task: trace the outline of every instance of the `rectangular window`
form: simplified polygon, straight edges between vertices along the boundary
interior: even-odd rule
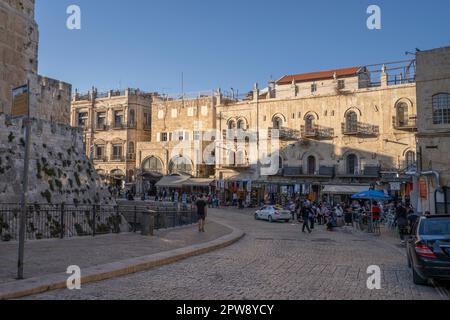
[[[433,96],[432,100],[433,116],[433,123],[438,125],[441,124],[450,124],[450,95],[446,93],[441,93],[443,94],[438,94],[434,96]]]
[[[165,132],[164,132],[159,135],[161,135],[161,139],[159,139],[163,142],[167,142],[168,140],[168,134]]]
[[[121,160],[122,156],[122,145],[113,145],[112,148],[112,160]]]
[[[193,140],[195,141],[199,141],[201,137],[201,135],[200,131],[194,131],[193,134]]]
[[[105,146],[98,145],[97,147],[96,145],[96,159],[101,160],[105,155]]]
[[[171,110],[171,117],[173,118],[177,118],[178,114],[178,110],[174,108],[174,109]]]
[[[302,113],[300,111],[298,114],[298,115],[299,120],[302,116]]]
[[[345,80],[338,80],[338,89],[340,90],[345,89]]]
[[[190,106],[187,110],[187,113],[188,117],[193,117],[194,115],[194,109],[191,107]]]
[[[123,126],[124,121],[124,115],[123,111],[115,111],[114,114],[114,126],[117,128]]]
[[[97,129],[105,129],[106,123],[106,112],[101,112],[97,113]]]
[[[317,92],[317,84],[311,84],[311,93],[313,93]]]
[[[85,127],[87,126],[88,118],[88,112],[79,112],[78,115],[78,126],[81,127]]]

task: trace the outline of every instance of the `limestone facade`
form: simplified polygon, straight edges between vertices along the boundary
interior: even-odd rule
[[[144,141],[150,141],[151,135],[151,115],[152,95],[133,89],[128,89],[121,91],[110,91],[106,93],[99,93],[94,89],[86,95],[75,94],[71,108],[71,126],[83,128],[86,152],[93,161],[96,169],[109,183],[120,185],[133,182],[136,174],[136,165],[137,143]]]
[[[219,146],[215,152],[219,160],[216,168],[216,179],[237,181],[248,180],[282,184],[290,184],[305,183],[322,186],[329,184],[359,184],[368,186],[375,183],[386,182],[385,189],[389,190],[391,182],[404,184],[411,179],[404,175],[408,168],[415,164],[416,147],[415,138],[417,110],[416,99],[416,86],[413,79],[405,79],[400,83],[392,84],[390,76],[383,65],[381,71],[380,83],[372,83],[367,80],[369,75],[365,68],[344,69],[344,75],[340,77],[342,70],[333,70],[325,73],[328,78],[319,73],[283,77],[277,84],[269,83],[269,90],[260,90],[255,86],[252,99],[235,103],[224,104],[217,107],[217,129],[223,133],[223,137],[234,142]],[[257,161],[272,155],[271,162],[275,161],[277,170],[268,175],[261,174],[261,163]],[[247,142],[233,135],[227,138],[230,131],[235,132],[240,131],[249,137]],[[275,133],[274,129],[278,129],[279,145],[272,146],[270,136]],[[291,84],[286,84],[290,79],[294,79]],[[318,85],[311,90],[313,83]],[[346,70],[352,70],[350,76]]]
[[[215,129],[216,123],[216,106],[220,98],[211,93],[210,95],[200,95],[194,98],[177,99],[155,96],[153,100],[151,117],[152,127],[151,140],[138,142],[138,155],[136,164],[142,172],[151,172],[166,175],[174,173],[185,173],[198,178],[208,178],[214,176],[214,163],[208,163],[204,161],[204,153],[208,153],[213,156],[215,151],[214,145],[207,150],[211,143],[216,137]]]
[[[417,53],[417,99],[419,116],[418,123],[418,171],[419,177],[418,181],[420,212],[430,211],[432,213],[450,213],[450,97],[450,47],[446,47]]]

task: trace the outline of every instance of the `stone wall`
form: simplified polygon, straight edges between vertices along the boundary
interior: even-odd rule
[[[81,131],[61,124],[50,123],[44,120],[33,120],[32,125],[28,199],[29,203],[52,204],[64,203],[69,204],[116,204],[107,188],[101,182],[92,163],[87,158],[84,151]],[[4,115],[0,115],[0,203],[19,203],[22,190],[23,163],[25,148],[25,132],[22,119],[10,119]]]
[[[435,171],[439,173],[441,186],[445,186],[450,187],[450,123],[434,123],[433,118],[433,96],[440,94],[450,94],[450,47],[441,48],[417,53],[417,86],[418,122],[418,146],[420,154],[419,161],[419,168],[423,171]],[[444,198],[443,194],[439,192],[435,193],[438,183],[434,176],[423,176],[422,180],[425,184],[427,188],[427,196],[422,195],[420,198],[422,212],[429,211],[435,213],[435,199],[439,202],[443,202]],[[445,105],[441,102],[441,109]]]

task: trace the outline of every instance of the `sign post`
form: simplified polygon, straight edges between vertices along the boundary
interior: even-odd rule
[[[13,89],[13,101],[12,116],[16,117],[20,116],[24,116],[25,134],[25,145],[24,166],[22,186],[21,205],[20,227],[19,232],[19,242],[18,265],[18,272],[17,277],[19,280],[24,278],[24,252],[27,210],[28,173],[29,169],[30,139],[31,130],[30,109],[30,92],[29,80],[26,85]]]

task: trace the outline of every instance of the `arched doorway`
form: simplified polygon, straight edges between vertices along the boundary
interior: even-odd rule
[[[155,156],[151,156],[143,161],[141,167],[142,188],[142,192],[151,196],[156,196],[157,190],[155,184],[162,178],[163,174],[163,164],[161,160]]]
[[[310,175],[315,175],[316,171],[316,158],[312,155],[308,157],[307,162],[307,174]]]
[[[174,174],[179,173],[183,174],[192,175],[193,171],[193,166],[192,161],[183,156],[179,156],[172,159],[169,164],[169,170],[170,174]]]

